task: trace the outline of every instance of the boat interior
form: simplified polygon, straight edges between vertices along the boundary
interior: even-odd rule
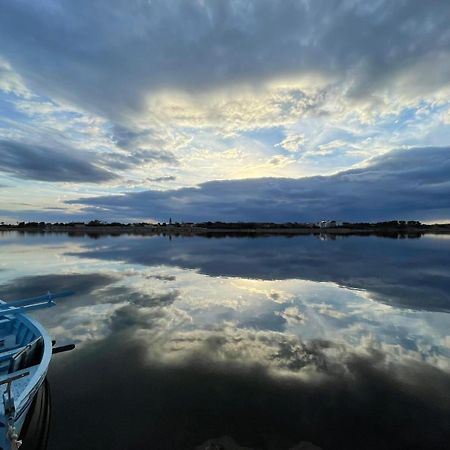
[[[13,315],[2,315],[0,318],[0,381],[9,375],[27,369],[31,374],[33,366],[38,366],[41,361],[43,352],[43,338],[26,322],[20,317]]]

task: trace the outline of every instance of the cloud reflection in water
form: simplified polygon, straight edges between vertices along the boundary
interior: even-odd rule
[[[445,448],[450,433],[446,422],[450,414],[450,357],[448,275],[449,241],[352,238],[324,242],[311,237],[247,239],[177,239],[126,237],[96,239],[25,236],[19,241],[3,243],[0,259],[1,274],[0,295],[10,300],[40,289],[77,288],[77,295],[38,317],[58,341],[73,340],[79,344],[76,351],[54,359],[50,373],[54,394],[55,414],[50,448],[137,448],[176,449],[195,448],[209,439],[226,435],[245,448],[287,449],[307,440],[325,449],[356,448]]]

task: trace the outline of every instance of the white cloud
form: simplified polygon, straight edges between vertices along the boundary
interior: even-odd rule
[[[14,71],[9,63],[4,59],[0,56],[0,91],[3,91],[7,93],[12,93],[18,96],[24,97],[26,98],[31,96],[30,92],[25,85],[25,84],[21,77]]]

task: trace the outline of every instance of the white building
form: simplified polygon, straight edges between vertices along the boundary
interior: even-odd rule
[[[338,226],[338,224],[337,222],[333,220],[329,221],[328,220],[324,220],[317,223],[317,225],[321,228],[333,228]]]

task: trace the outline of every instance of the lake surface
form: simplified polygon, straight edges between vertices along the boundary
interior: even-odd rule
[[[450,238],[443,236],[426,236],[416,239],[396,239],[352,236],[329,239],[311,236],[242,238],[104,236],[98,237],[71,237],[65,234],[20,234],[9,232],[0,234],[0,298],[8,300],[54,291],[75,290],[77,295],[60,301],[55,308],[34,314],[60,344],[76,342],[76,351],[54,356],[49,374],[53,400],[53,415],[49,449],[165,449],[224,448],[204,443],[217,438],[237,448],[268,449],[445,449],[450,443]]]

